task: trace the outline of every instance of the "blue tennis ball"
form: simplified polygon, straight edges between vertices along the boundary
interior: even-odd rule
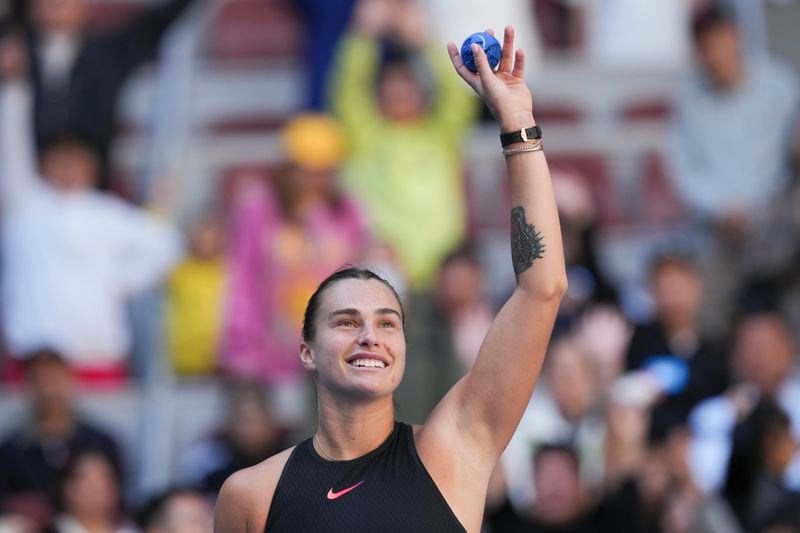
[[[482,47],[488,58],[492,71],[496,68],[500,61],[502,53],[502,48],[498,40],[490,34],[483,32],[479,32],[471,35],[465,40],[461,47],[461,55],[463,62],[468,69],[473,72],[477,72],[477,68],[475,64],[473,54],[471,48],[471,44],[475,43]]]

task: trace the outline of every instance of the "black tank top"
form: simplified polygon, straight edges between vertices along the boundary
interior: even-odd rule
[[[299,444],[289,457],[276,487],[265,527],[265,532],[404,532],[466,532],[439,491],[417,454],[411,426],[396,422],[393,432],[378,448],[359,458],[345,461],[327,461],[316,453],[310,438]]]

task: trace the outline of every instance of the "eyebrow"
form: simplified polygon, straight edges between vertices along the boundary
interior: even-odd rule
[[[345,315],[350,316],[357,315],[361,315],[360,311],[354,308],[342,308],[334,311],[329,314],[328,318],[332,319],[337,316]],[[386,315],[391,314],[395,315],[402,320],[402,316],[397,310],[390,308],[380,308],[376,310],[376,314],[381,315]]]

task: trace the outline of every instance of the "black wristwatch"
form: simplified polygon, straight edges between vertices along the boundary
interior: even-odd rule
[[[500,139],[503,148],[512,144],[531,141],[537,139],[541,139],[542,135],[541,127],[537,126],[531,126],[533,127],[525,128],[520,130],[507,133],[500,133]]]

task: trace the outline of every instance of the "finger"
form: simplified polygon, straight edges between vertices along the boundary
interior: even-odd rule
[[[497,36],[495,35],[495,31],[491,28],[488,28],[483,32],[493,36],[493,37]]]
[[[515,34],[513,26],[510,25],[505,28],[503,45],[502,50],[502,55],[498,70],[500,72],[511,72],[512,68],[514,49],[514,38]]]
[[[483,49],[479,45],[472,43],[471,48],[473,55],[475,64],[479,75],[485,79],[489,79],[494,73],[491,68],[487,57]]]
[[[513,76],[524,79],[525,57],[523,49],[517,49],[515,53],[514,67],[511,73]]]
[[[479,76],[468,69],[464,64],[457,46],[450,41],[447,45],[448,54],[456,71],[473,89],[477,91],[480,84]]]

